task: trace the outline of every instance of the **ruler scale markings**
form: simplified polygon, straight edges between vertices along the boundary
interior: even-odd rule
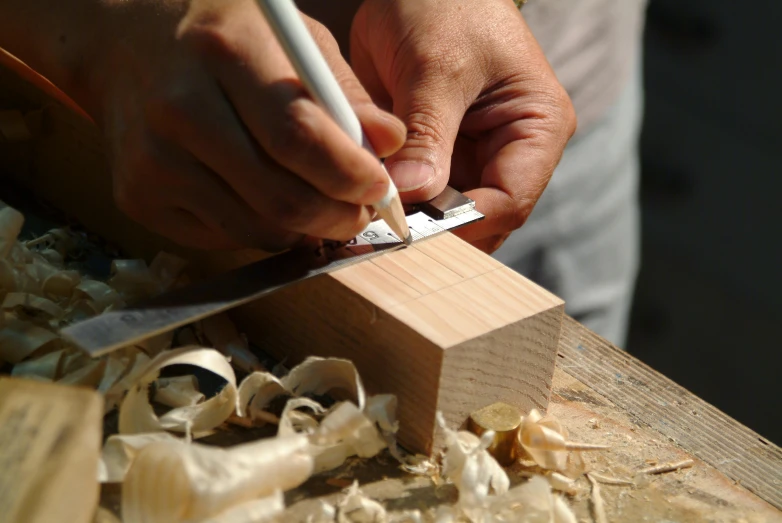
[[[382,220],[370,224],[365,231],[349,243],[323,242],[317,246],[297,249],[247,265],[195,284],[166,293],[134,307],[108,312],[62,329],[62,335],[92,356],[96,357],[201,319],[245,304],[286,286],[360,262],[405,246]],[[415,242],[482,219],[483,215],[471,207],[459,212],[446,212],[446,219],[436,220],[422,211],[406,217]]]

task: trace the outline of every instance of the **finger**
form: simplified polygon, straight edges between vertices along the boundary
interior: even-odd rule
[[[406,130],[404,123],[391,113],[380,109],[372,100],[352,69],[343,58],[335,40],[331,34],[323,25],[305,17],[314,39],[322,51],[328,62],[332,71],[361,123],[365,134],[374,148],[376,155],[381,158],[389,156],[399,150],[404,145]]]
[[[461,231],[460,236],[467,241],[472,241],[505,234],[522,226],[533,209],[548,183],[564,146],[556,143],[557,137],[544,135],[533,138],[512,141],[503,147],[488,161],[481,173],[481,187],[464,193],[476,202],[476,209],[485,215],[485,219]]]
[[[319,107],[305,93],[290,64],[256,5],[252,2],[239,2],[230,7],[237,12],[221,19],[219,25],[203,24],[190,30],[187,37],[199,54],[205,58],[231,104],[254,139],[273,160],[300,177],[327,197],[357,205],[374,203],[386,193],[388,180],[377,158],[357,144]]]
[[[349,240],[360,232],[369,220],[369,212],[365,207],[329,198],[304,180],[279,165],[256,145],[219,89],[212,83],[194,81],[190,89],[173,99],[163,100],[160,104],[150,106],[147,117],[152,126],[170,142],[180,144],[195,158],[210,170],[218,175],[241,201],[253,211],[255,218],[246,220],[255,228],[250,236],[258,241],[257,247],[284,246],[291,242],[290,233],[305,234],[338,240]],[[191,198],[199,198],[198,193],[193,190]]]
[[[234,250],[240,248],[242,245],[233,241],[230,237],[223,232],[210,228],[188,210],[177,208],[171,208],[163,211],[146,225],[152,231],[171,239],[183,247],[201,250]]]
[[[277,252],[286,249],[301,239],[302,234],[289,231],[280,227],[268,216],[257,213],[226,183],[217,175],[194,157],[184,152],[176,158],[169,154],[170,160],[166,168],[178,171],[181,178],[188,181],[170,196],[171,202],[178,207],[189,212],[207,227],[214,234],[227,237],[236,245],[263,250],[267,252]]]
[[[454,145],[463,116],[471,101],[479,93],[465,92],[473,86],[462,78],[457,85],[447,75],[439,76],[441,68],[427,65],[411,76],[408,81],[396,87],[394,94],[394,113],[403,120],[407,128],[407,136],[404,146],[396,153],[386,160],[386,167],[405,201],[419,201],[431,199],[442,191],[448,182]]]

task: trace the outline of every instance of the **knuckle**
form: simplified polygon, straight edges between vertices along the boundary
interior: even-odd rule
[[[577,117],[575,109],[570,96],[564,88],[560,86],[557,97],[557,105],[559,110],[563,131],[566,135],[567,139],[571,138],[575,132],[577,127]]]
[[[232,32],[226,29],[227,25],[219,20],[215,20],[205,23],[190,24],[185,30],[179,32],[179,39],[198,55],[210,58],[236,60],[240,55],[240,50],[239,41]]]
[[[308,17],[307,24],[308,28],[313,38],[322,50],[326,52],[338,51],[338,45],[332,34],[326,26],[319,22]]]
[[[422,104],[411,107],[411,113],[406,117],[407,133],[407,141],[419,144],[428,144],[443,143],[445,140],[445,133],[442,127],[442,120],[438,116],[433,108]]]
[[[427,76],[438,79],[439,82],[446,81],[445,85],[457,85],[462,82],[465,77],[469,76],[473,73],[474,65],[473,55],[460,46],[455,48],[435,49],[430,49],[425,56],[419,58],[418,62],[420,70],[426,72]]]
[[[520,198],[512,203],[512,206],[507,215],[507,224],[506,231],[511,232],[523,226],[531,213],[534,204],[526,198]]]

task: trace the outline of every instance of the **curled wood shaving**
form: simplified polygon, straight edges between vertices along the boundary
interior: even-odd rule
[[[519,444],[529,457],[540,467],[545,469],[563,472],[572,477],[577,477],[585,471],[585,465],[579,452],[573,451],[594,450],[606,450],[608,446],[567,441],[568,434],[567,429],[557,420],[550,416],[544,417],[534,408],[528,415],[522,418],[518,439]]]
[[[265,411],[271,401],[278,396],[291,394],[286,389],[278,378],[272,374],[267,372],[254,372],[245,378],[240,385],[238,390],[239,404],[238,415],[243,416],[248,415],[253,420],[264,418],[262,419],[267,419],[263,414],[272,414]]]
[[[57,381],[61,383],[95,387],[106,396],[107,411],[116,406],[131,383],[122,378],[144,360],[128,353],[137,349],[127,348],[93,361],[60,339],[59,329],[66,325],[124,305],[127,297],[163,291],[175,284],[184,264],[182,260],[164,253],[155,258],[149,268],[140,260],[118,260],[113,263],[114,275],[111,280],[118,288],[104,282],[83,277],[75,270],[66,268],[64,260],[73,251],[78,251],[85,243],[77,235],[63,229],[54,229],[33,240],[22,242],[18,237],[23,221],[21,214],[0,202],[0,327],[0,359],[14,364],[12,375],[34,379]],[[171,332],[143,342],[140,347],[153,357],[171,346]]]
[[[113,435],[109,437],[103,447],[99,466],[98,480],[102,483],[122,482],[131,464],[140,450],[152,443],[163,441],[176,441],[175,437],[165,432],[128,435]]]
[[[349,457],[356,456],[364,458],[374,457],[386,447],[386,443],[378,431],[374,423],[352,403],[343,402],[331,410],[314,433],[311,439],[316,471],[319,472],[333,469],[345,462]]]
[[[226,449],[179,441],[154,442],[142,448],[131,464],[122,486],[122,518],[125,523],[173,523],[214,518],[235,507],[299,486],[313,473],[313,461],[310,455],[308,438],[303,435],[294,435],[284,438],[278,437],[245,444]]]
[[[488,431],[480,438],[467,431],[454,431],[448,428],[442,415],[438,412],[438,423],[445,434],[445,447],[442,471],[443,476],[453,482],[459,492],[459,504],[467,510],[482,507],[490,492],[500,495],[508,491],[509,481],[507,474],[491,455],[485,450],[490,446],[493,436],[493,431]]]
[[[357,371],[353,363],[347,360],[335,358],[326,359],[315,357],[310,357],[290,371],[281,381],[283,387],[294,395],[301,396],[308,394],[322,395],[328,393],[335,395],[342,393],[348,393],[347,399],[354,401],[359,409],[364,409],[366,400],[365,392]]]
[[[346,491],[344,496],[337,505],[337,523],[386,523],[388,520],[388,516],[384,507],[379,503],[364,495],[359,488],[358,481],[355,481]]]
[[[139,376],[128,392],[120,407],[119,422],[119,431],[123,434],[134,434],[166,430],[189,433],[203,433],[211,430],[223,423],[237,407],[237,393],[235,376],[233,370],[223,355],[212,349],[185,347],[161,353],[138,372]],[[226,386],[215,396],[198,404],[175,408],[159,418],[154,412],[148,396],[149,385],[157,379],[161,369],[169,366],[182,364],[198,366],[219,376],[226,381]]]
[[[479,521],[527,523],[542,521],[557,523],[576,523],[576,518],[562,497],[552,493],[548,479],[536,474],[527,482],[511,489],[507,476],[500,466],[486,451],[492,440],[493,435],[490,430],[480,438],[471,433],[448,430],[441,416],[437,417],[446,434],[446,448],[443,460],[443,475],[454,483],[459,493],[459,501],[454,507],[439,507],[436,517],[437,523],[450,523],[465,520],[474,522]],[[568,478],[558,476],[553,480],[570,486],[573,482]]]
[[[198,324],[205,342],[228,357],[233,365],[238,369],[247,373],[266,371],[257,356],[250,351],[248,342],[245,336],[238,331],[233,323],[225,313],[207,317]]]
[[[157,385],[154,400],[163,405],[174,408],[190,406],[196,405],[204,400],[206,396],[198,390],[198,382],[195,376],[188,375],[168,378],[161,378],[157,380]]]

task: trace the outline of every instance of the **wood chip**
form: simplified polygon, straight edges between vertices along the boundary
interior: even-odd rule
[[[643,469],[638,474],[657,474],[675,471],[685,468],[690,467],[694,465],[694,460],[690,459],[686,459],[678,462],[667,463]]]
[[[586,475],[592,486],[591,499],[594,517],[596,523],[608,523],[607,516],[606,518],[604,503],[600,491],[600,487],[598,481],[592,477],[591,473],[587,473]]]
[[[565,442],[565,450],[589,451],[596,450],[606,450],[610,448],[608,445],[592,444],[576,442]]]
[[[589,475],[594,479],[602,483],[610,485],[628,486],[632,486],[636,484],[632,480],[601,475],[590,471]]]

